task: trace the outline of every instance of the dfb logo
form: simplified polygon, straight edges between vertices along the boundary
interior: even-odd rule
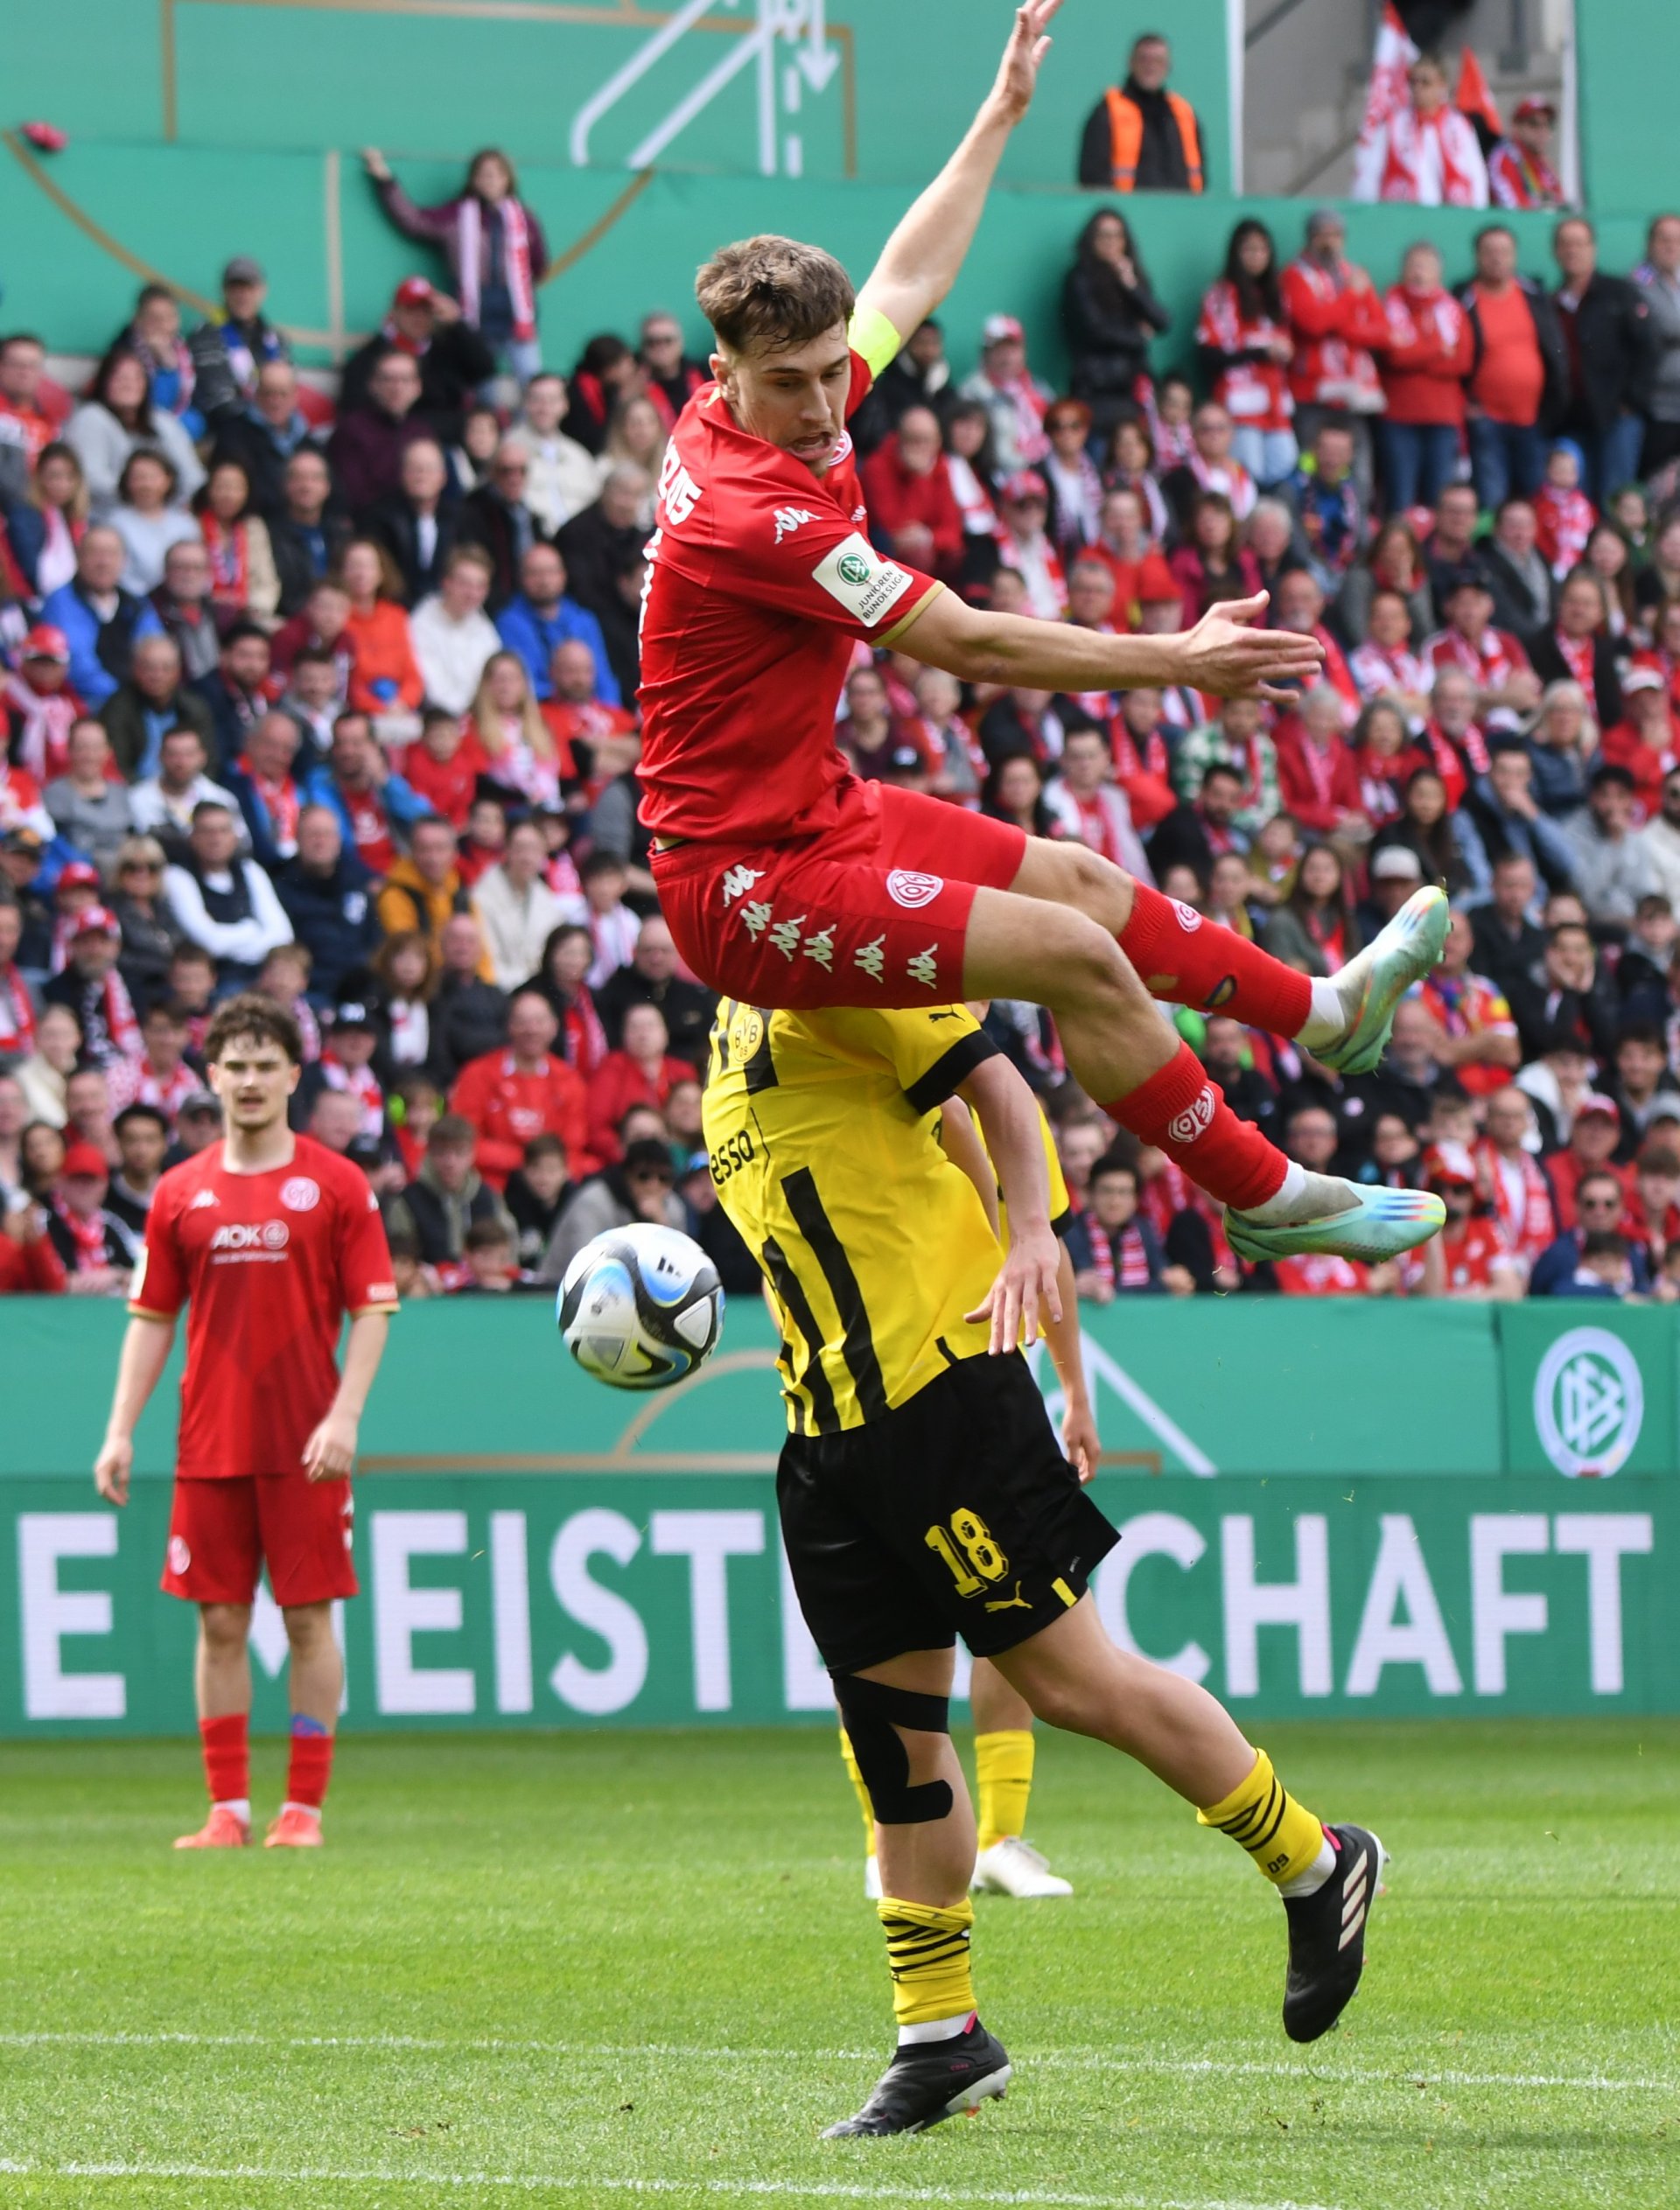
[[[1167,1133],[1175,1143],[1187,1144],[1196,1140],[1213,1124],[1216,1108],[1215,1095],[1211,1086],[1204,1085],[1198,1096],[1189,1107],[1174,1116],[1169,1124]]]
[[[886,886],[890,897],[903,907],[913,910],[927,906],[938,895],[944,886],[944,878],[933,874],[907,870],[893,870],[887,875]]]

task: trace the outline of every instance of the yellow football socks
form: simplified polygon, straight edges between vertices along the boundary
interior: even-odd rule
[[[857,1796],[864,1828],[866,1855],[872,1857],[876,1852],[875,1823],[872,1801],[848,1734],[843,1725],[838,1731],[842,1757]]]
[[[901,2029],[960,2018],[975,2009],[970,1968],[970,1944],[974,1915],[972,1903],[966,1898],[947,1910],[886,1898],[876,1905],[886,1934],[897,2024]]]
[[[1005,1837],[1018,1837],[1024,1833],[1034,1766],[1034,1734],[1028,1729],[976,1733],[974,1741],[977,1790],[978,1848],[982,1852]]]
[[[1198,1822],[1226,1833],[1249,1852],[1264,1876],[1280,1886],[1306,1873],[1326,1846],[1322,1822],[1291,1797],[1277,1777],[1267,1754],[1261,1749],[1246,1780],[1222,1801],[1197,1812]]]

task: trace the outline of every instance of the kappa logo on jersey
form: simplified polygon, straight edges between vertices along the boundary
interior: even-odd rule
[[[813,578],[865,627],[874,627],[912,586],[911,573],[891,561],[883,559],[863,535],[856,531],[830,550],[813,571]]]
[[[744,865],[734,865],[726,870],[722,879],[722,903],[726,910],[735,899],[746,896],[761,878],[763,871],[754,871]]]
[[[769,925],[773,918],[774,909],[770,902],[759,900],[751,902],[743,908],[741,918],[749,934],[755,941]]]
[[[284,1250],[289,1244],[290,1230],[285,1221],[272,1220],[256,1223],[228,1223],[215,1229],[209,1247],[212,1252],[242,1253],[259,1250],[274,1253]]]
[[[187,1207],[189,1211],[213,1207],[219,1205],[220,1199],[217,1192],[206,1186],[197,1192]]]
[[[886,878],[886,887],[890,897],[902,906],[912,910],[924,906],[932,901],[944,887],[944,878],[930,873],[895,868]]]
[[[279,1194],[279,1202],[288,1210],[302,1213],[312,1210],[319,1203],[321,1192],[318,1185],[308,1176],[295,1176],[283,1184]]]
[[[793,535],[802,527],[814,520],[811,511],[790,507],[774,509],[774,519],[775,526],[774,543],[779,546],[785,537]]]
[[[689,519],[703,493],[682,463],[674,445],[668,445],[661,470],[659,483],[659,503],[663,507],[666,521],[678,526]]]
[[[1213,1123],[1216,1109],[1215,1095],[1211,1086],[1205,1084],[1197,1097],[1188,1108],[1174,1116],[1169,1124],[1168,1132],[1175,1143],[1187,1144],[1203,1135]]]

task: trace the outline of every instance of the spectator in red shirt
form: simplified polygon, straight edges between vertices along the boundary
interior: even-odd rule
[[[1382,411],[1383,398],[1374,353],[1384,349],[1390,338],[1383,307],[1367,271],[1346,259],[1346,221],[1334,208],[1321,208],[1308,217],[1303,254],[1283,273],[1282,297],[1294,345],[1289,368],[1297,437],[1303,450],[1312,447],[1325,412],[1348,413],[1355,423],[1355,473],[1362,496],[1369,497],[1373,460],[1367,418]]]
[[[404,761],[404,780],[419,799],[458,832],[465,829],[473,801],[479,777],[488,770],[488,762],[474,731],[452,712],[442,708],[430,708],[423,714],[419,740],[408,750]]]
[[[1424,1186],[1440,1196],[1448,1210],[1446,1226],[1424,1249],[1423,1267],[1424,1294],[1462,1300],[1516,1301],[1523,1296],[1523,1270],[1506,1246],[1497,1223],[1480,1210],[1475,1162],[1466,1146],[1455,1141],[1432,1144],[1424,1157]]]
[[[1391,511],[1402,512],[1420,504],[1432,507],[1457,459],[1465,414],[1463,381],[1471,369],[1474,341],[1467,315],[1443,284],[1440,255],[1432,244],[1420,241],[1404,254],[1400,283],[1389,290],[1384,304],[1389,340],[1381,371],[1388,406],[1379,430],[1387,503]]]
[[[1560,1232],[1550,1181],[1530,1143],[1534,1142],[1534,1111],[1526,1094],[1511,1085],[1496,1090],[1487,1101],[1486,1132],[1474,1154],[1492,1208],[1507,1247],[1528,1270]]]
[[[1457,295],[1473,326],[1473,353],[1466,393],[1467,432],[1476,491],[1481,507],[1496,510],[1510,494],[1531,497],[1542,479],[1545,453],[1544,425],[1559,414],[1568,390],[1568,366],[1556,312],[1543,290],[1518,274],[1516,241],[1510,229],[1496,224],[1480,231],[1475,241],[1475,276]]]
[[[458,1075],[450,1098],[451,1112],[472,1123],[477,1132],[476,1164],[485,1180],[499,1192],[523,1157],[525,1145],[539,1134],[556,1134],[565,1145],[576,1174],[592,1172],[598,1164],[589,1142],[587,1092],[581,1077],[553,1051],[559,1025],[552,1007],[542,994],[528,989],[514,998],[508,1011],[507,1048],[492,1051],[468,1063]]]
[[[963,549],[963,523],[942,448],[939,422],[931,409],[916,406],[906,409],[897,428],[863,464],[859,472],[876,536],[899,558],[948,581],[956,580]]]
[[[1632,1168],[1614,1164],[1614,1155],[1620,1141],[1620,1114],[1614,1100],[1600,1093],[1588,1091],[1575,1112],[1566,1143],[1545,1159],[1556,1196],[1559,1221],[1564,1232],[1576,1228],[1579,1219],[1578,1195],[1581,1184],[1589,1174],[1606,1174],[1614,1177],[1627,1200],[1632,1194]]]
[[[0,1213],[0,1296],[17,1294],[62,1294],[66,1289],[66,1269],[47,1232],[47,1216],[42,1206],[18,1192]]]
[[[626,1111],[639,1103],[662,1109],[675,1085],[693,1079],[693,1067],[670,1055],[666,1022],[657,1006],[646,1003],[628,1005],[623,1015],[620,1048],[608,1053],[590,1077],[588,1085],[590,1143],[598,1159],[615,1164],[622,1155],[617,1130]]]
[[[1300,703],[1298,709],[1284,718],[1275,732],[1279,787],[1284,807],[1307,832],[1320,837],[1348,832],[1362,837],[1369,834],[1370,824],[1364,812],[1358,766],[1343,736],[1342,701],[1329,685],[1318,685]]]

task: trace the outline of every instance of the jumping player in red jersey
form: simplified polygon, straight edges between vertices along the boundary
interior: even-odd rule
[[[1254,628],[1264,596],[1219,608],[1182,635],[1124,637],[971,609],[930,577],[874,549],[845,422],[905,339],[942,299],[961,267],[1007,137],[1029,105],[1057,0],[1020,6],[996,82],[956,153],[900,224],[859,296],[830,255],[785,238],[760,237],[724,248],[699,274],[696,295],[715,332],[714,378],[678,417],[662,469],[641,627],[644,808],[662,907],[685,959],[714,990],[759,1006],[912,1005],[976,996],[1027,999],[1052,1008],[1074,1075],[1117,1121],[1169,1155],[1228,1207],[1231,1245],[1256,1260],[1324,1251],[1377,1261],[1424,1240],[1443,1217],[1438,1199],[1306,1174],[1235,1115],[1150,1000],[1154,997],[1221,1011],[1296,1039],[1322,1063],[1348,1074],[1376,1066],[1398,998],[1438,956],[1447,912],[1439,891],[1423,890],[1366,952],[1329,981],[1311,981],[1077,844],[1027,840],[1018,828],[850,775],[834,742],[835,706],[856,640],[892,648],[968,680],[1076,693],[1160,685],[1243,696],[1317,679],[1323,652],[1310,635]]]
[[[318,1847],[344,1671],[330,1620],[332,1600],[355,1595],[350,1479],[360,1420],[398,1302],[378,1204],[360,1169],[287,1126],[287,1103],[301,1073],[302,1043],[292,1015],[261,996],[228,999],[213,1018],[205,1045],[209,1081],[224,1108],[225,1138],[164,1174],[153,1196],[107,1433],[94,1471],[99,1493],[119,1507],[128,1500],[135,1425],[164,1367],[183,1302],[190,1311],[164,1591],[200,1605],[196,1689],[211,1814],[203,1829],[178,1840],[177,1848],[242,1846],[249,1839],[249,1622],[260,1570],[265,1562],[290,1641],[290,1749],[286,1801],[267,1835],[268,1846]],[[352,1318],[342,1375],[334,1359],[345,1313]]]

